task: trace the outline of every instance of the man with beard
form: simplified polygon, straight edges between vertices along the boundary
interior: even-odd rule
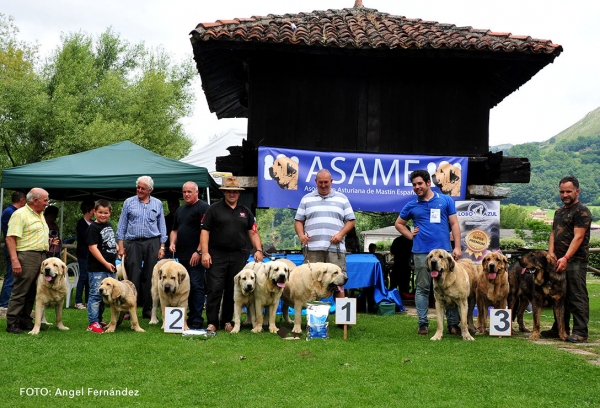
[[[429,295],[431,284],[431,278],[426,266],[426,258],[429,252],[434,249],[443,249],[451,253],[456,261],[462,256],[460,241],[461,233],[454,202],[449,196],[431,191],[431,175],[425,170],[415,170],[409,175],[417,199],[407,203],[401,211],[395,225],[396,229],[405,237],[413,241],[412,251],[415,268],[416,291],[415,301],[418,317],[418,334],[425,336],[428,332],[428,316]],[[458,310],[454,307],[446,308],[446,314],[449,334],[460,334]],[[450,232],[460,239],[455,239],[453,249],[450,240]],[[408,228],[406,224],[409,220],[413,220],[413,232]]]
[[[564,319],[566,332],[569,333],[570,316],[573,315],[573,333],[567,337],[567,341],[574,343],[581,343],[587,341],[588,335],[589,309],[589,299],[586,284],[586,273],[588,264],[590,231],[592,216],[588,208],[577,199],[580,193],[578,178],[571,176],[567,176],[560,180],[559,185],[560,197],[565,206],[556,210],[549,239],[548,252],[557,262],[556,271],[566,273],[567,285],[567,290]],[[556,320],[551,329],[546,331],[542,331],[541,335],[546,338],[559,338]]]

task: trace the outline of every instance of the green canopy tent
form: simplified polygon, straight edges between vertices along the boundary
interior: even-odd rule
[[[26,191],[34,187],[40,187],[48,191],[52,200],[75,201],[104,198],[115,202],[134,195],[137,177],[144,175],[152,176],[154,182],[153,196],[164,200],[171,195],[181,196],[181,188],[186,181],[195,181],[200,189],[207,189],[207,202],[210,202],[210,191],[219,196],[218,186],[205,168],[163,157],[128,141],[127,141],[80,153],[22,166],[2,170],[1,188],[2,198],[4,189],[20,189]]]

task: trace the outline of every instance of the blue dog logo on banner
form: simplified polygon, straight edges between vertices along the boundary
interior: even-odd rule
[[[272,156],[268,154],[265,158],[265,167],[269,172],[268,177],[264,178],[274,180],[281,189],[288,190],[298,190],[298,179],[299,175],[298,170],[298,159],[296,156],[289,158],[284,155],[278,155],[274,161]]]

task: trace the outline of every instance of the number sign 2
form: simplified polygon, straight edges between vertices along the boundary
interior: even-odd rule
[[[356,298],[336,298],[336,302],[335,323],[339,324],[356,325]]]
[[[182,333],[184,330],[184,321],[186,314],[185,308],[181,307],[165,307],[165,316],[163,316],[164,322],[164,333]]]
[[[489,332],[490,336],[511,336],[512,332],[512,314],[510,309],[490,309],[490,328]]]

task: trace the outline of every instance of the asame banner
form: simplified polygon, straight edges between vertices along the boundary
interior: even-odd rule
[[[323,168],[330,170],[333,181],[331,188],[344,194],[349,198],[354,210],[386,212],[399,212],[408,201],[416,198],[409,177],[410,173],[415,170],[427,170],[431,176],[431,185],[433,191],[449,195],[455,200],[464,200],[466,194],[468,162],[468,157],[409,155],[391,155],[343,152],[322,152],[261,146],[259,150],[258,177],[258,206],[276,208],[296,208],[304,195],[316,188],[315,179],[317,172]]]

